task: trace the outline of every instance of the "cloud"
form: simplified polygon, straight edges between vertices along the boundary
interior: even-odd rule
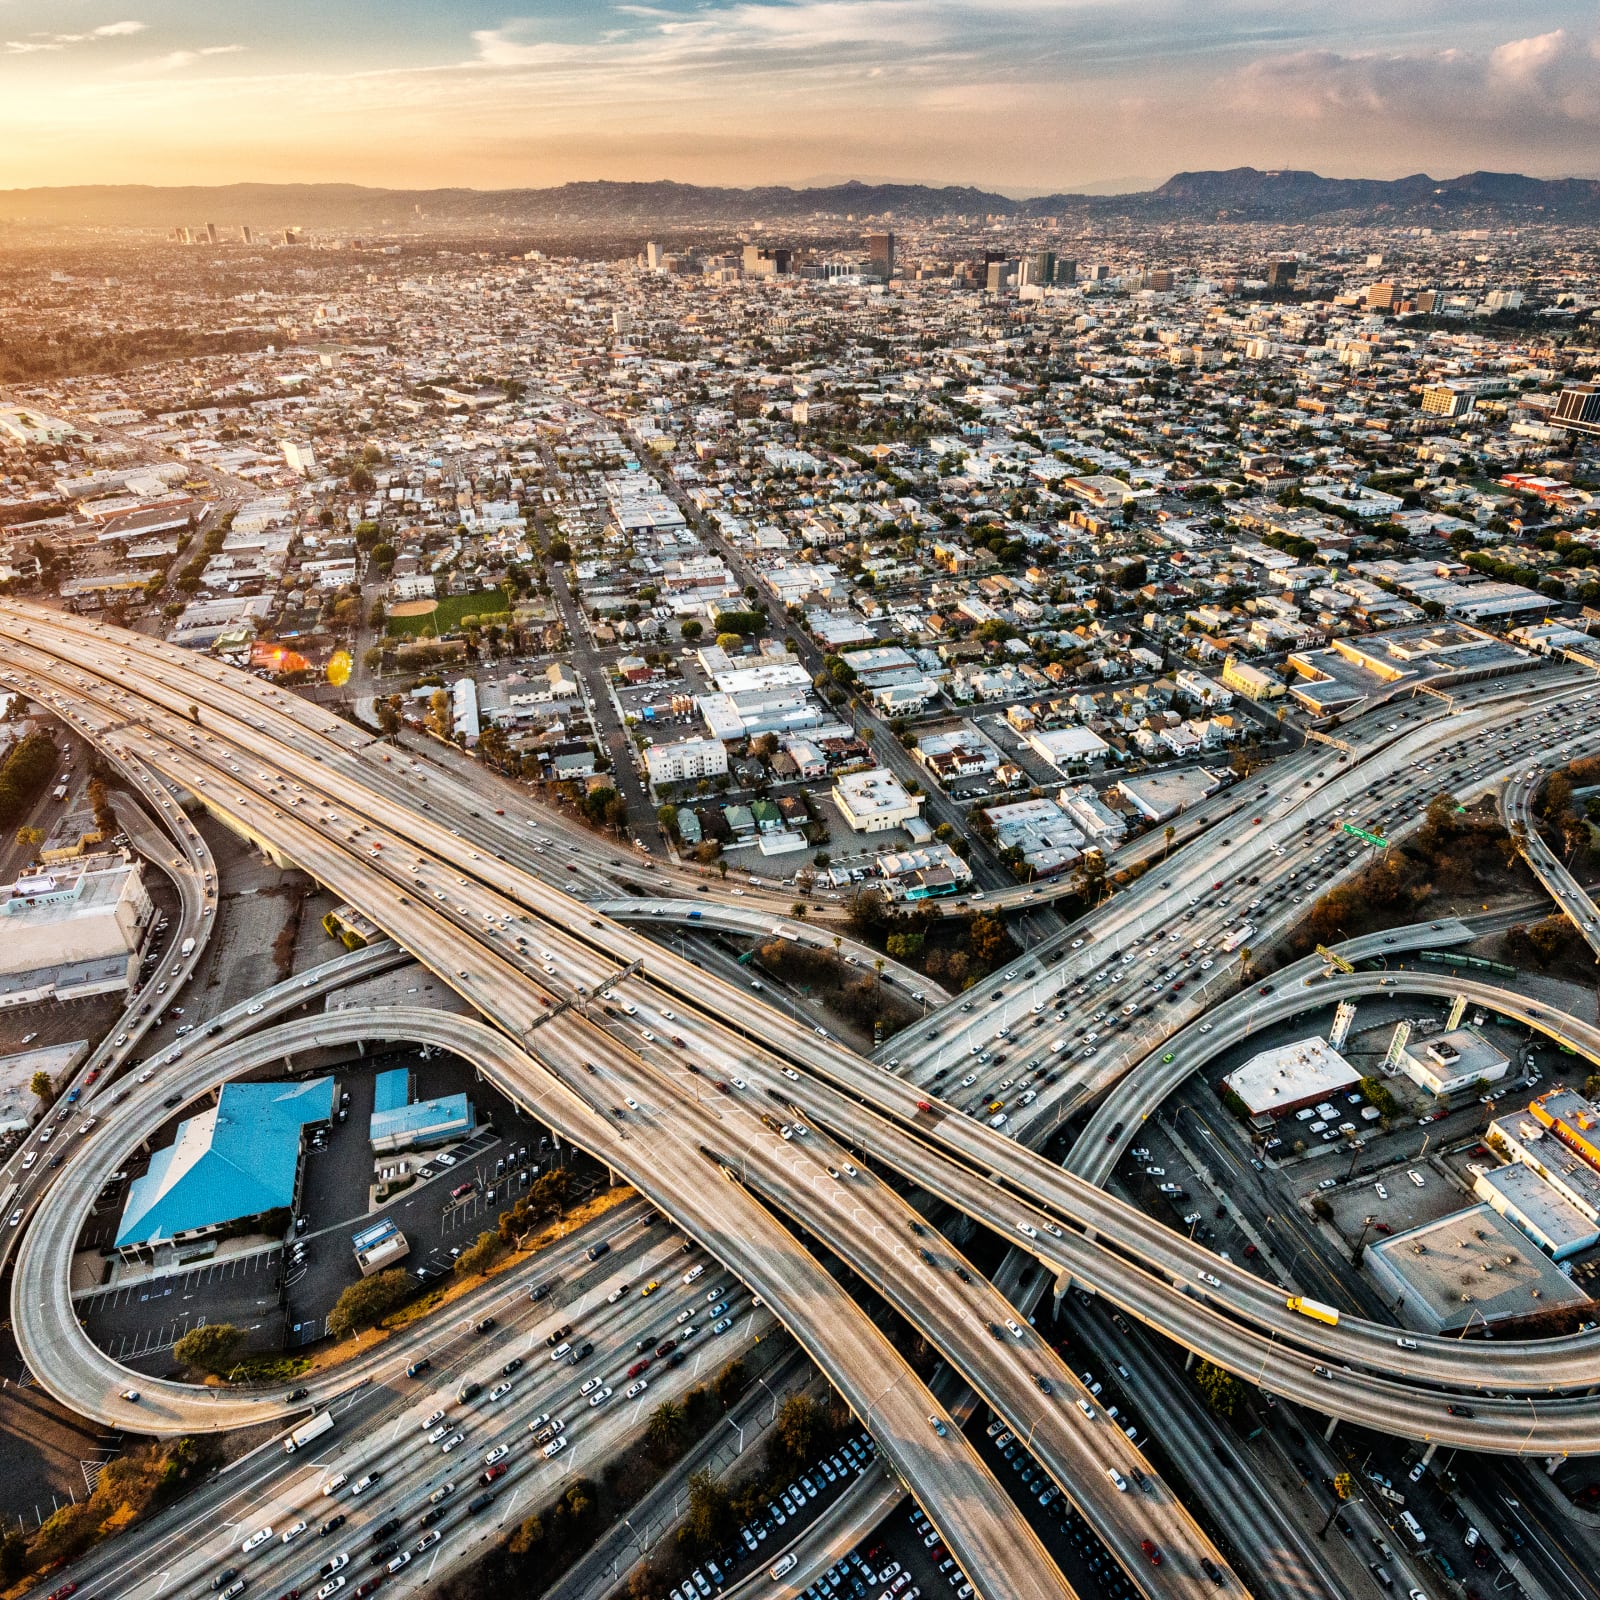
[[[127,20],[106,24],[85,32],[73,33],[34,32],[19,40],[6,40],[3,53],[14,54],[28,54],[59,51],[75,45],[91,43],[101,39],[126,36],[144,31],[147,25],[141,21]]]
[[[1349,124],[1354,118],[1378,121],[1393,129],[1500,129],[1508,145],[1533,130],[1600,133],[1600,39],[1581,38],[1561,28],[1479,50],[1451,48],[1428,52],[1345,52],[1309,50],[1268,57],[1249,65],[1235,78],[1233,102],[1237,110],[1309,121]]]
[[[246,47],[239,43],[201,48],[177,50],[160,57],[150,58],[136,64],[133,71],[156,72],[169,72],[183,69],[196,63],[205,58],[242,52]]]

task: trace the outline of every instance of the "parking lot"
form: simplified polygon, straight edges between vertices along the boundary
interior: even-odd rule
[[[167,1276],[94,1293],[77,1301],[79,1314],[91,1338],[116,1360],[139,1364],[144,1371],[165,1372],[171,1363],[158,1360],[191,1328],[227,1321],[254,1335],[249,1343],[262,1348],[275,1346],[283,1330],[279,1303],[279,1279],[282,1251],[278,1246]]]
[[[327,1317],[343,1290],[359,1278],[353,1236],[391,1217],[412,1245],[404,1266],[443,1276],[459,1253],[529,1186],[536,1175],[559,1162],[571,1171],[570,1204],[590,1195],[607,1181],[604,1169],[573,1150],[556,1151],[548,1130],[522,1115],[455,1057],[406,1051],[356,1058],[327,1069],[349,1099],[343,1117],[306,1146],[296,1260],[286,1263],[278,1246],[124,1287],[96,1292],[79,1303],[92,1338],[112,1355],[156,1371],[167,1371],[165,1352],[191,1328],[226,1321],[246,1330],[246,1347],[258,1351],[301,1345],[327,1336]],[[430,1098],[465,1091],[475,1107],[478,1125],[468,1138],[439,1152],[410,1153],[416,1179],[385,1205],[369,1210],[376,1162],[368,1139],[375,1073],[399,1065],[413,1070],[415,1095]],[[108,1191],[87,1224],[84,1246],[109,1249],[120,1218],[125,1194],[120,1186]],[[469,1177],[475,1182],[472,1195],[453,1203],[448,1192]],[[175,1134],[176,1113],[154,1143],[168,1143]]]
[[[769,1497],[759,1518],[744,1526],[726,1548],[695,1570],[704,1586],[697,1586],[692,1578],[670,1592],[669,1600],[698,1600],[704,1595],[718,1592],[759,1563],[771,1564],[787,1546],[862,1474],[874,1469],[877,1450],[866,1433],[857,1433],[809,1467],[797,1472],[789,1484]],[[854,1600],[877,1596],[883,1585],[872,1586],[864,1574],[872,1569],[858,1550],[844,1558],[832,1569],[837,1581],[830,1584],[826,1576],[806,1590],[801,1600],[823,1600],[824,1596],[848,1595]]]

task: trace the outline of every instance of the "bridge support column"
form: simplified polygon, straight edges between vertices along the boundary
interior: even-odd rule
[[[1187,1373],[1191,1371],[1197,1358],[1193,1350],[1186,1350],[1184,1370]]]
[[[1323,1437],[1325,1441],[1330,1441],[1333,1437],[1339,1421],[1338,1417],[1330,1417],[1324,1432]]]
[[[364,1057],[366,1052],[366,1043],[363,1039],[356,1041],[356,1048],[358,1053],[358,1057]]]
[[[1425,1466],[1431,1462],[1438,1448],[1437,1440],[1429,1442],[1421,1458],[1421,1462]]]
[[[1060,1272],[1055,1279],[1053,1286],[1052,1311],[1058,1313],[1060,1304],[1064,1296],[1071,1286],[1071,1275],[1067,1272]]]

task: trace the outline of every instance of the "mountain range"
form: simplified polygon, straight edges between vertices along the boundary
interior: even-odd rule
[[[1259,221],[1292,223],[1345,217],[1448,226],[1488,222],[1592,224],[1600,221],[1600,179],[1547,179],[1481,171],[1441,180],[1422,174],[1391,180],[1326,178],[1308,171],[1244,168],[1179,173],[1153,190],[1111,195],[1053,194],[1021,200],[973,187],[851,182],[823,187],[709,187],[670,182],[576,182],[548,188],[398,190],[339,184],[291,185],[246,183],[212,187],[84,186],[0,190],[0,220],[38,224],[162,229],[211,221],[230,227],[383,230],[423,219],[432,225],[574,226],[627,229],[772,221],[927,220],[965,216],[1070,217],[1108,221]]]

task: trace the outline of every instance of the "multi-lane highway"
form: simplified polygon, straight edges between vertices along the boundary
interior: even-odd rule
[[[822,1142],[827,1127],[1004,1232],[1029,1227],[1027,1248],[1076,1277],[1109,1267],[1158,1286],[1128,1308],[1158,1327],[1182,1321],[1177,1337],[1228,1348],[1227,1364],[1245,1371],[1238,1341],[1261,1337],[1235,1320],[1249,1287],[1217,1278],[1220,1292],[1194,1293],[1213,1259],[1073,1177],[1040,1163],[1007,1137],[783,1019],[741,1017],[718,980],[592,915],[447,821],[426,819],[346,724],[316,725],[289,696],[127,636],[8,608],[1,623],[21,686],[56,702],[91,737],[126,748],[370,912],[479,1008],[521,1039],[583,1107],[591,1149],[605,1131],[609,1159],[645,1187],[664,1148],[705,1166],[708,1153],[743,1181],[722,1186],[718,1214],[696,1231],[745,1276],[724,1209],[746,1184],[839,1248],[873,1282],[894,1279],[902,1310],[941,1347],[1013,1427],[1038,1430],[1053,1473],[1102,1525],[1130,1532],[1122,1491],[1105,1488],[1107,1434],[1066,1399],[1076,1390],[1029,1341],[984,1327],[983,1285],[971,1284],[972,1311],[947,1307],[956,1260],[938,1240],[916,1245],[907,1208],[857,1170],[847,1185],[848,1154]],[[884,1394],[861,1405],[862,1383],[847,1370],[867,1354],[838,1355],[832,1312],[818,1358],[877,1431],[902,1427],[891,1454],[956,1544],[992,1548],[997,1529],[973,1506],[960,1536],[949,1533],[952,1480],[964,1471],[978,1500],[1002,1499],[988,1475],[921,1415],[909,1418],[895,1391],[929,1404],[898,1369]],[[1350,1380],[1364,1415],[1394,1415],[1407,1430],[1445,1414],[1437,1391],[1367,1373]],[[1560,1402],[1513,1446],[1499,1416],[1480,1414],[1460,1441],[1508,1450],[1574,1436],[1594,1424],[1583,1401]],[[1474,1382],[1477,1355],[1429,1352],[1428,1382]],[[781,1284],[768,1298],[803,1340],[807,1309]],[[1169,882],[1200,886],[1213,868],[1183,853]],[[1170,1543],[1194,1563],[1204,1543],[1178,1518]],[[1324,1333],[1299,1327],[1294,1358],[1304,1367]],[[1062,1405],[1039,1418],[1040,1377],[1061,1390]],[[765,1241],[773,1234],[759,1208],[737,1219]],[[524,1059],[508,1069],[524,1087],[541,1074]],[[675,1192],[662,1202],[681,1217],[692,1200]],[[1278,1306],[1250,1308],[1250,1319],[1285,1318]],[[618,962],[640,960],[646,969],[622,981]],[[1298,894],[1286,877],[1268,885],[1281,899]],[[136,650],[143,668],[135,691],[127,669]],[[1387,768],[1362,785],[1364,792],[1395,775]],[[995,1189],[990,1172],[1027,1202]],[[1268,849],[1282,862],[1288,834]],[[792,1133],[761,1125],[760,1110]],[[990,1570],[961,1551],[969,1572]]]
[[[563,977],[557,959],[570,966],[584,962],[582,973],[568,971],[564,982],[578,981],[566,994],[575,997],[581,987],[591,997],[618,973],[615,961],[574,940],[565,925],[557,933],[554,920],[538,924],[538,937],[504,931],[513,923],[528,924],[496,892],[458,872],[449,893],[433,886],[432,874],[442,869],[431,857],[424,866],[416,848],[434,843],[424,834],[445,834],[444,848],[449,850],[448,831],[405,813],[412,841],[332,809],[334,802],[292,779],[286,785],[250,769],[262,756],[266,740],[256,724],[264,719],[259,705],[251,704],[249,721],[231,728],[228,750],[199,757],[194,753],[217,741],[215,734],[192,733],[181,688],[175,696],[179,710],[145,705],[138,720],[139,731],[124,727],[116,736],[152,739],[159,724],[172,740],[159,754],[175,776],[205,795],[208,804],[230,815],[239,815],[247,827],[272,833],[281,847],[336,890],[359,903],[385,925],[395,927],[419,954],[479,1005],[524,1036],[539,1032],[535,1047],[576,1078],[575,1091],[583,1093],[584,1078],[575,1070],[583,1057],[603,1052],[617,1053],[615,1045],[595,1038],[595,1026],[575,1010],[543,1015],[537,1007],[549,1005],[553,994],[530,993],[529,975],[542,970],[546,977]],[[836,1309],[830,1313],[824,1348],[814,1352],[844,1392],[856,1400],[861,1414],[873,1413],[873,1428],[881,1436],[897,1406],[904,1416],[905,1405],[896,1392],[924,1408],[916,1420],[915,1443],[903,1436],[897,1461],[931,1508],[940,1509],[953,1549],[964,1546],[979,1552],[993,1537],[962,1536],[961,1521],[968,1501],[990,1519],[1007,1504],[990,1481],[987,1493],[954,1495],[950,1459],[961,1457],[966,1447],[957,1434],[940,1435],[934,1410],[901,1366],[875,1394],[856,1376],[841,1370],[840,1332],[850,1319]],[[942,1347],[965,1347],[966,1363],[995,1368],[985,1331],[962,1316],[950,1316],[941,1297],[913,1283],[907,1308],[918,1311],[922,1323],[931,1323]],[[1065,1450],[1078,1457],[1076,1493],[1081,1500],[1119,1495],[1100,1461],[1086,1474],[1082,1455],[1091,1447],[1082,1433],[1087,1424],[1076,1409],[1064,1406],[1043,1421],[1061,1433]],[[1035,1379],[1050,1369],[1042,1354],[1037,1372],[1014,1367],[984,1373],[986,1387],[999,1400],[998,1384],[1007,1391],[1003,1404],[1023,1418],[1023,1429],[1040,1425],[1034,1414],[1039,1390]],[[866,1236],[859,1264],[875,1282],[898,1280],[900,1258],[906,1251],[886,1228],[883,1237]],[[632,1052],[617,1063],[618,1075],[632,1074],[628,1081],[643,1095],[660,1096],[660,1083],[649,1076],[658,1070]],[[515,876],[519,892],[536,898],[545,887],[483,860],[480,852],[467,849],[467,870],[484,872],[502,881]],[[715,982],[685,962],[678,976],[704,997],[710,984],[713,1016],[725,1014],[729,1007]],[[699,1116],[723,1120],[721,1109],[704,1107],[678,1089],[669,1108],[681,1117],[694,1105]],[[317,780],[323,776],[310,761],[334,760],[320,751],[301,753],[294,768]],[[818,1209],[813,1194],[796,1190],[787,1197],[795,1212]],[[1197,1530],[1182,1528],[1181,1519],[1168,1545],[1198,1544]],[[752,1223],[722,1231],[742,1239],[761,1237],[764,1230]],[[447,912],[422,911],[424,890],[448,903]],[[233,689],[217,689],[205,725],[213,729],[220,720],[216,702]],[[786,1312],[781,1292],[771,1298],[793,1331],[804,1318]],[[839,1230],[836,1218],[818,1214],[816,1231],[825,1235]],[[613,1108],[631,1122],[631,1109],[649,1107],[641,1097],[623,1093],[635,1106]],[[962,1560],[971,1570],[986,1570],[985,1559],[964,1550]],[[684,1182],[670,1203],[677,1214],[684,1213],[683,1193],[695,1184]],[[363,796],[368,816],[395,809]],[[877,1203],[909,1216],[884,1190]],[[349,787],[340,782],[338,806],[353,804]],[[483,949],[492,923],[496,942],[487,960]],[[769,1134],[767,1141],[777,1152],[789,1143]],[[114,702],[123,691],[115,690],[112,711],[122,721],[123,708]],[[746,1110],[740,1121],[754,1125],[756,1113]],[[561,923],[571,920],[572,911],[557,909]],[[272,824],[249,813],[259,810],[273,817]],[[1063,1389],[1070,1391],[1070,1377],[1058,1373]],[[207,771],[193,771],[195,760],[203,758]],[[639,1045],[665,1045],[640,1035]],[[743,1059],[742,1048],[735,1043],[734,1061]],[[622,937],[621,930],[609,929],[610,941]],[[1044,1573],[1050,1565],[1041,1554],[1039,1572]],[[398,892],[402,882],[418,897]],[[728,1064],[722,1070],[737,1075],[737,1067]],[[1009,1536],[1014,1547],[1018,1533],[1013,1529]],[[649,1159],[658,1161],[659,1143]],[[104,1386],[95,1403],[104,1404]],[[751,1019],[758,1030],[765,1019]],[[431,876],[418,883],[425,869]],[[656,963],[667,960],[656,951]],[[491,911],[485,901],[502,909]],[[345,848],[357,842],[357,852]],[[623,1157],[616,1162],[627,1171]]]
[[[1538,832],[1533,813],[1533,801],[1545,777],[1545,764],[1534,754],[1525,769],[1514,774],[1506,783],[1501,798],[1502,815],[1524,859],[1564,915],[1572,922],[1591,951],[1600,959],[1600,909]],[[1579,752],[1569,742],[1557,751],[1564,760]]]

